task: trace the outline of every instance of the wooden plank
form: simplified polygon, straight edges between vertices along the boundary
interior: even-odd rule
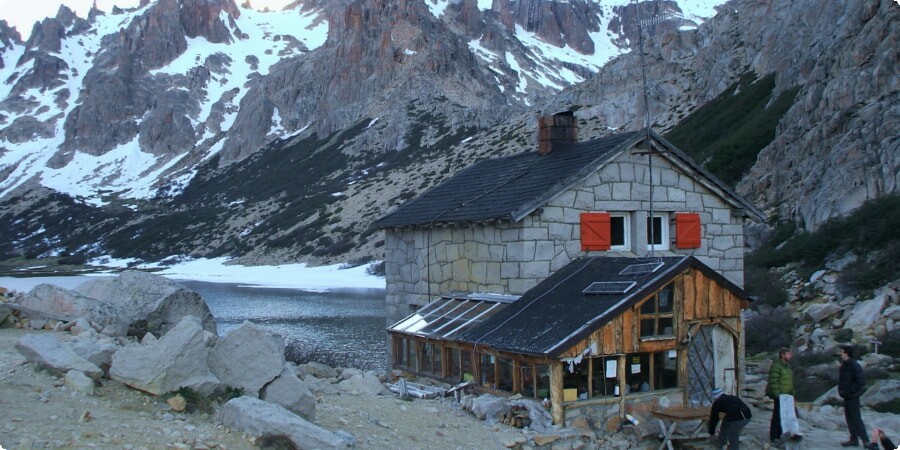
[[[613,319],[610,323],[613,332],[614,348],[613,353],[623,353],[625,352],[623,344],[624,340],[623,331],[623,318],[621,314]]]
[[[565,423],[565,414],[563,402],[563,364],[556,360],[550,367],[550,385],[551,417],[554,424],[561,425]]]
[[[680,293],[682,297],[683,313],[684,320],[693,320],[696,316],[696,298],[695,293],[694,280],[689,271],[683,275],[679,277]],[[676,294],[678,294],[679,289],[676,289]]]
[[[646,340],[641,342],[638,352],[643,353],[657,352],[666,350],[675,349],[677,345],[677,341],[673,338],[674,339]]]
[[[710,301],[709,317],[721,317],[724,309],[722,292],[722,288],[718,284],[713,282],[707,278],[708,294]]]
[[[679,278],[672,282],[673,287],[672,298],[673,306],[672,304],[673,312],[673,335],[680,341],[684,334],[682,325],[684,322],[683,315],[684,308],[682,292],[683,290],[682,283]]]
[[[635,315],[633,309],[626,309],[621,316],[622,330],[621,329],[622,348],[623,353],[629,353],[634,352],[635,341],[634,330]]]
[[[707,280],[700,271],[694,271],[694,277],[696,299],[695,318],[699,319],[710,317],[709,310],[709,301],[707,287]]]
[[[602,329],[601,348],[602,354],[608,355],[616,353],[615,348],[615,338],[612,323],[605,324]]]

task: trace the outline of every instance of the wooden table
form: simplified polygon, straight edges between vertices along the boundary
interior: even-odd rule
[[[705,406],[695,407],[678,406],[662,409],[649,411],[657,418],[663,437],[663,441],[657,450],[661,450],[666,446],[669,450],[673,450],[673,440],[695,440],[701,438],[707,424],[710,412],[710,406]],[[687,434],[675,434],[675,430],[678,424],[684,422],[696,421],[700,421],[698,425],[691,431]],[[665,425],[668,421],[669,425]]]

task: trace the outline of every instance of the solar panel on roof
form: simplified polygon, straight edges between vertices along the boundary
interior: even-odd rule
[[[593,282],[581,292],[584,294],[622,294],[626,293],[638,283],[635,282]]]
[[[626,266],[619,274],[622,275],[640,275],[652,273],[660,268],[665,264],[661,261],[658,261],[650,263],[634,264]]]

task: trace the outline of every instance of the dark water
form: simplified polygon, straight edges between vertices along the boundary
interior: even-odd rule
[[[290,289],[260,288],[228,284],[191,281],[179,281],[186,287],[199,293],[207,303],[216,321],[218,333],[221,335],[247,321],[266,326],[281,334],[285,338],[287,358],[298,363],[312,359],[334,366],[384,370],[386,365],[386,331],[385,290],[347,290],[319,293]]]

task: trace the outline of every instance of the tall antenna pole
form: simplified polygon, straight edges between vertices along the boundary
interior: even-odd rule
[[[644,106],[645,112],[645,141],[647,149],[649,176],[649,217],[648,221],[650,257],[654,258],[655,242],[655,233],[653,209],[653,197],[654,191],[652,158],[653,148],[651,142],[651,113],[649,105],[649,89],[646,71],[646,65],[643,41],[643,29],[645,25],[653,25],[667,20],[672,14],[662,14],[650,18],[645,22],[642,16],[641,11],[640,2],[635,0],[635,6],[637,11],[638,25],[638,33],[639,53],[642,77]]]
[[[640,62],[642,75],[643,95],[645,114],[645,142],[647,149],[649,176],[649,215],[648,222],[650,257],[654,258],[655,242],[655,236],[653,208],[654,185],[653,180],[652,151],[652,146],[650,142],[650,137],[651,115],[649,105],[649,90],[646,72],[646,65],[643,42],[643,20],[641,12],[640,2],[636,0],[635,5],[637,10],[638,26],[638,38]]]

